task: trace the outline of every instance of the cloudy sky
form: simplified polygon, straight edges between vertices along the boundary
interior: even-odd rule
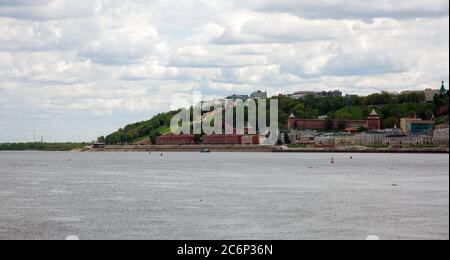
[[[0,0],[0,142],[13,141],[31,141],[34,135],[44,135],[45,141],[89,141],[100,135],[109,133],[128,123],[149,119],[152,115],[175,107],[195,90],[200,90],[207,98],[223,96],[234,93],[248,93],[258,89],[267,90],[272,95],[302,90],[323,90],[340,89],[345,93],[366,94],[383,90],[394,91],[440,87],[440,81],[449,79],[449,0],[188,0]]]

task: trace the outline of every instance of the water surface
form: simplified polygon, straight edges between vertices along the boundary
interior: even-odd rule
[[[73,234],[83,239],[364,239],[369,235],[376,235],[383,239],[449,239],[449,155],[418,154],[300,154],[242,153],[165,153],[162,158],[159,153],[85,153],[56,152],[0,152],[0,239],[63,239]],[[331,157],[335,158],[336,164],[330,164]]]

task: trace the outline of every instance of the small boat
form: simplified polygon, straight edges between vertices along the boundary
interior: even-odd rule
[[[333,156],[331,159],[331,164],[334,164],[335,162],[335,160]]]
[[[212,152],[208,149],[205,149],[201,150],[201,153],[208,153]]]

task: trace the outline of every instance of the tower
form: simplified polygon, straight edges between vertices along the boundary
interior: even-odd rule
[[[442,83],[439,93],[441,95],[445,95],[447,92],[446,87],[445,89],[444,81],[442,81]]]
[[[291,113],[290,117],[288,119],[288,128],[291,129],[295,129],[297,124],[297,119],[293,113]]]
[[[378,114],[374,108],[371,113],[369,115],[367,119],[367,126],[368,130],[380,130],[381,128],[381,118]]]

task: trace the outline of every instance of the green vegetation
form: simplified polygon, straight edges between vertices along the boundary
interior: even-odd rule
[[[385,128],[391,128],[395,126],[395,125],[400,126],[400,118],[405,117],[412,116],[416,116],[420,118],[427,119],[431,119],[435,115],[436,105],[432,103],[406,103],[404,104],[387,104],[375,106],[364,106],[346,107],[339,110],[334,113],[331,113],[332,118],[339,119],[351,119],[360,120],[366,118],[369,113],[374,107],[383,119],[383,124]]]
[[[177,111],[170,111],[172,112],[158,114],[150,120],[128,125],[125,128],[121,129],[114,133],[105,137],[99,137],[98,140],[99,142],[109,144],[132,144],[145,139],[146,138],[150,138],[154,142],[157,137],[166,134],[170,131],[170,122],[173,116],[179,112]]]
[[[318,97],[314,95],[310,95],[301,100],[294,99],[287,96],[277,96],[271,98],[279,100],[279,122],[280,128],[286,128],[288,119],[291,113],[294,113],[297,118],[304,119],[316,118],[327,115],[327,127],[331,130],[333,118],[340,121],[339,127],[344,128],[343,120],[350,119],[358,120],[365,119],[372,109],[375,109],[383,119],[384,128],[390,128],[400,125],[400,118],[410,116],[415,116],[425,119],[430,119],[435,116],[437,125],[448,121],[449,101],[448,95],[435,96],[434,102],[429,103],[425,103],[425,98],[423,94],[412,92],[398,95],[395,95],[387,93],[373,94],[366,97],[355,96],[339,97]],[[172,112],[158,114],[150,120],[129,125],[105,137],[99,137],[98,141],[107,144],[133,144],[138,143],[148,138],[154,143],[157,136],[170,133],[169,125],[172,117],[180,111],[170,111]],[[268,100],[267,100],[267,109],[271,108]],[[357,129],[362,132],[365,129]],[[212,116],[209,120],[213,120]],[[267,113],[268,118],[270,113]]]
[[[0,151],[22,151],[26,150],[43,151],[69,151],[71,150],[84,148],[85,146],[90,145],[87,143],[2,143],[4,144],[0,144]]]

